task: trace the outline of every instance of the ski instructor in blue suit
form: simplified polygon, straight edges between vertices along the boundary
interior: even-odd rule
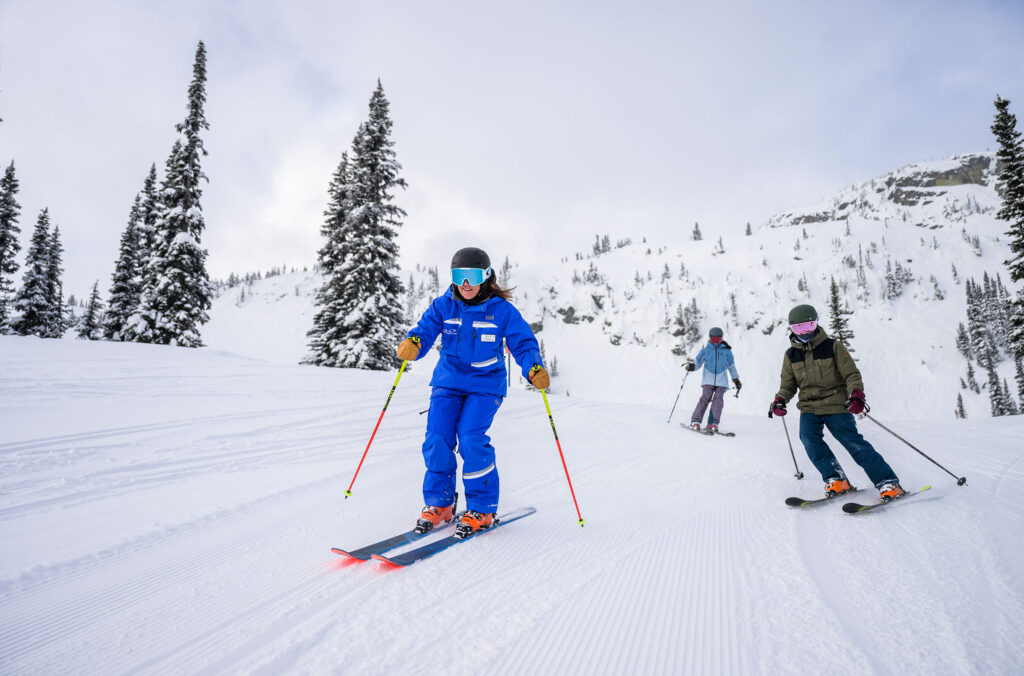
[[[397,349],[398,358],[411,361],[422,358],[441,334],[441,353],[431,379],[432,390],[423,451],[426,467],[423,489],[425,505],[415,528],[422,533],[455,517],[456,487],[456,446],[463,459],[463,478],[467,510],[457,526],[456,534],[462,538],[493,525],[499,497],[499,482],[494,449],[487,433],[507,391],[507,376],[501,348],[505,343],[527,379],[538,389],[546,389],[550,383],[534,333],[510,300],[510,290],[499,287],[486,252],[473,247],[457,250],[451,262],[451,287],[433,301]]]

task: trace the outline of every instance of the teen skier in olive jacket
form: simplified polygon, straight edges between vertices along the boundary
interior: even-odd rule
[[[865,411],[864,387],[861,375],[847,348],[840,342],[829,337],[817,323],[818,315],[811,305],[799,305],[789,313],[791,347],[787,350],[783,359],[780,388],[769,409],[772,414],[782,416],[786,414],[786,403],[799,392],[800,436],[809,457],[826,483],[826,495],[833,496],[852,490],[849,481],[835,456],[824,440],[823,431],[825,427],[864,470],[885,501],[904,496],[896,474],[877,451],[857,430],[854,415]]]

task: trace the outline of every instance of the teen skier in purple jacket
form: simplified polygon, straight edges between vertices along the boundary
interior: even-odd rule
[[[494,449],[487,433],[506,393],[507,376],[501,346],[506,345],[527,379],[538,389],[546,389],[550,383],[534,333],[510,300],[510,291],[498,286],[486,252],[473,247],[457,250],[451,262],[451,286],[432,303],[396,350],[400,359],[412,361],[422,358],[441,334],[441,354],[430,381],[432,391],[423,451],[426,467],[423,489],[425,505],[415,528],[422,533],[455,516],[456,449],[463,459],[463,479],[467,509],[455,531],[460,538],[493,525],[499,497],[499,481]]]

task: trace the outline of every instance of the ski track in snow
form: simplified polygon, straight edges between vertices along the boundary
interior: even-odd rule
[[[332,555],[330,546],[357,547],[409,528],[421,504],[423,410],[427,374],[413,373],[402,383],[348,500],[343,497],[394,375],[265,366],[214,352],[174,350],[175,369],[136,356],[129,367],[141,371],[132,389],[113,398],[105,385],[88,383],[104,359],[124,370],[118,347],[71,341],[15,341],[0,337],[18,353],[7,378],[53,356],[96,355],[77,384],[64,368],[33,375],[36,390],[29,405],[16,393],[0,392],[0,408],[18,406],[17,431],[0,442],[0,534],[6,545],[0,560],[0,672],[166,673],[682,673],[1012,673],[1024,660],[1021,530],[1024,520],[1021,425],[1013,420],[900,425],[900,431],[969,479],[965,488],[869,423],[860,426],[910,486],[932,483],[934,489],[901,505],[855,516],[842,514],[839,503],[798,511],[782,504],[786,495],[813,495],[822,489],[805,455],[796,456],[808,478],[796,482],[778,422],[732,414],[728,421],[736,439],[694,436],[649,407],[552,397],[552,411],[586,525],[580,529],[544,408],[536,394],[513,391],[491,428],[502,482],[502,511],[533,504],[539,512],[402,570]],[[194,401],[165,405],[176,396],[193,370],[209,374]],[[103,414],[142,395],[154,401],[133,419]],[[841,450],[837,454],[856,484],[868,486],[863,474]],[[52,418],[65,405],[84,412],[67,420]],[[230,374],[245,370],[245,390]],[[231,400],[241,390],[245,406]]]

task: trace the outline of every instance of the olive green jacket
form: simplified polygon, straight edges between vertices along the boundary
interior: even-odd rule
[[[861,375],[847,348],[838,341],[828,337],[824,330],[818,327],[812,340],[805,344],[790,333],[791,348],[785,352],[781,373],[781,384],[777,395],[788,401],[799,392],[798,410],[818,415],[828,415],[847,412],[845,403],[855,389],[864,390]]]

